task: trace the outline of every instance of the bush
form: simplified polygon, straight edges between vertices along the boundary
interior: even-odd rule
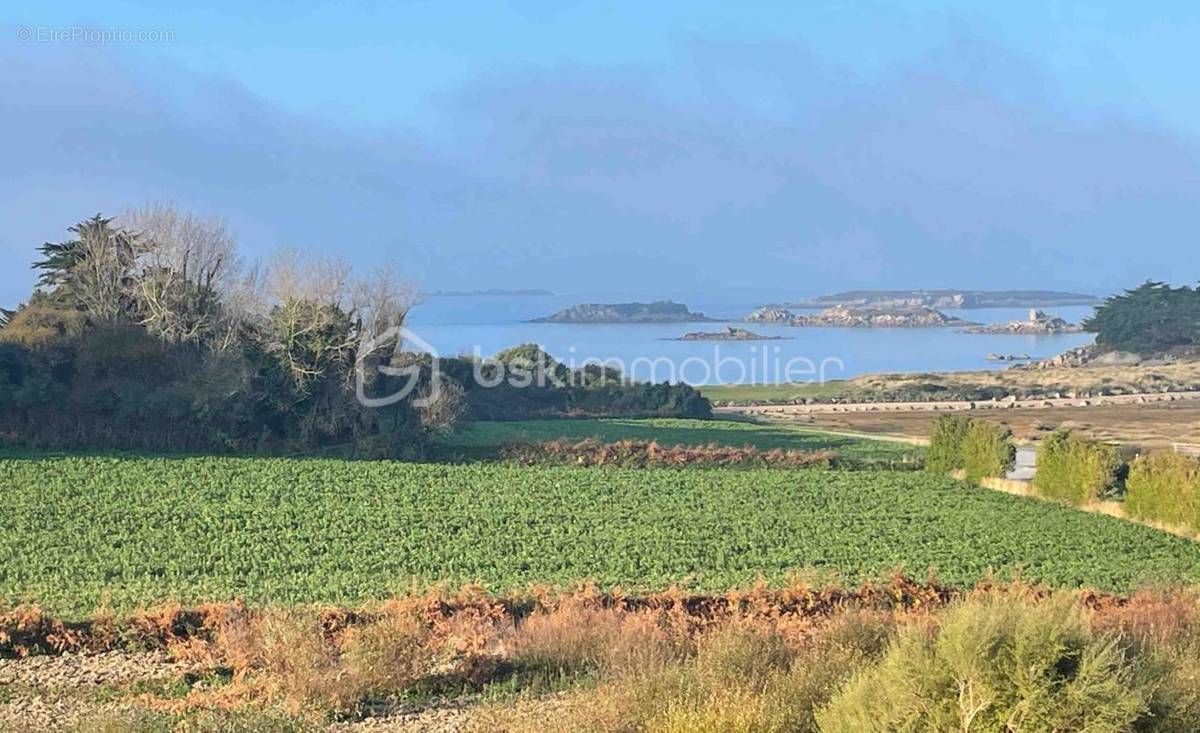
[[[1012,433],[1006,428],[987,421],[973,419],[963,442],[963,461],[962,466],[967,481],[977,483],[988,477],[1004,477],[1013,466],[1015,459],[1015,448],[1010,439]]]
[[[1126,509],[1131,517],[1177,526],[1181,526],[1200,531],[1200,461],[1181,454],[1171,453],[1156,453],[1137,457],[1132,464],[1126,484]]]
[[[925,469],[937,474],[946,475],[958,470],[964,471],[966,480],[977,483],[989,476],[1004,476],[1012,466],[1017,453],[1007,429],[995,423],[959,415],[941,415],[934,423],[934,429],[929,440],[929,451],[925,453]]]
[[[1122,465],[1114,446],[1088,440],[1066,431],[1058,431],[1044,438],[1038,448],[1037,469],[1033,482],[1035,489],[1045,497],[1078,506],[1094,501],[1109,493],[1115,488]]]
[[[1088,730],[1096,733],[1127,731],[1144,722],[1152,695],[1151,684],[1136,674],[1114,641],[1094,635],[1077,604],[1057,599],[1034,605],[1018,597],[997,595],[966,602],[945,614],[935,628],[926,623],[912,625],[900,633],[880,663],[855,677],[817,716],[820,729],[826,733],[882,731],[937,731]]]
[[[1009,471],[1015,459],[1015,449],[1010,440],[1009,430],[990,422],[958,415],[942,415],[935,421],[926,458],[926,470],[943,475],[959,470],[964,471],[966,480],[976,483],[987,477],[1002,477]]]
[[[926,455],[925,467],[928,471],[942,475],[946,475],[963,468],[963,443],[972,421],[969,417],[954,415],[941,415],[934,422],[929,448]]]

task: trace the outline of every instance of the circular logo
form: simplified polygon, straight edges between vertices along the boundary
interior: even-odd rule
[[[16,37],[18,41],[25,42],[30,41],[33,36],[33,32],[31,28],[27,26],[20,26],[16,31]]]

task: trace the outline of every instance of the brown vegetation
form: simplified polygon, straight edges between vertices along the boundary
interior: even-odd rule
[[[1012,718],[1088,726],[1088,730],[1190,730],[1199,720],[1200,599],[1190,592],[1145,591],[1130,597],[1058,592],[1016,584],[956,592],[899,578],[854,590],[796,584],[783,590],[758,587],[717,597],[671,593],[636,598],[584,589],[568,592],[536,590],[521,598],[494,598],[475,589],[400,598],[355,611],[305,608],[252,610],[236,604],[189,610],[169,608],[116,622],[107,617],[72,626],[73,635],[62,636],[62,625],[25,608],[0,617],[6,652],[158,646],[191,669],[224,670],[225,683],[194,684],[179,695],[129,690],[137,714],[128,720],[228,720],[229,711],[313,721],[387,714],[387,700],[447,698],[491,688],[494,692],[470,698],[457,729],[486,731],[781,731],[864,730],[863,723],[913,711],[913,722],[999,731],[992,723]],[[108,730],[168,730],[107,721]]]
[[[608,443],[592,439],[578,441],[560,440],[536,443],[522,442],[507,443],[500,447],[499,454],[502,459],[526,465],[557,464],[592,466],[646,467],[651,466],[674,467],[695,466],[728,467],[733,466],[759,467],[766,466],[797,468],[816,466],[827,467],[834,465],[837,456],[834,451],[761,450],[751,446],[733,447],[714,444],[695,446],[660,446],[657,442],[627,440]]]

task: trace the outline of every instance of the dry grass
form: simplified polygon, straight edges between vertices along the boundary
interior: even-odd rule
[[[1051,620],[1041,625],[1053,638],[1060,615],[1079,642],[1104,651],[1124,685],[1135,687],[1149,714],[1138,730],[1177,731],[1200,720],[1200,596],[1190,591],[1144,591],[1132,597],[1058,592],[1019,584],[987,585],[960,594],[898,578],[852,591],[834,587],[814,588],[799,582],[784,590],[755,587],[721,596],[663,595],[633,598],[586,588],[565,592],[536,590],[521,598],[494,598],[474,589],[401,598],[355,611],[309,608],[252,610],[238,605],[208,607],[204,615],[173,609],[134,622],[157,627],[167,619],[202,618],[189,639],[174,635],[164,642],[175,656],[232,673],[227,685],[195,687],[182,698],[139,697],[141,708],[177,716],[280,711],[286,720],[326,721],[331,714],[354,718],[391,701],[493,689],[503,691],[477,698],[468,718],[475,731],[720,732],[768,733],[817,730],[816,720],[851,683],[909,647],[925,649],[933,666],[941,659],[914,629],[937,630],[948,618],[962,649],[975,649],[974,629],[990,628],[993,606],[1007,609],[1002,618]],[[954,663],[987,667],[990,646],[984,645]],[[106,624],[118,640],[126,622]],[[939,694],[935,684],[920,694]]]
[[[1048,407],[1017,407],[1005,409],[954,410],[956,414],[995,420],[1010,428],[1019,441],[1035,440],[1056,429],[1068,429],[1101,441],[1126,443],[1155,448],[1169,447],[1173,442],[1200,443],[1200,399],[1122,404],[1071,404]],[[869,405],[860,410],[828,411],[809,411],[806,407],[784,406],[771,408],[763,417],[816,430],[840,431],[854,435],[886,436],[921,441],[928,437],[934,420],[945,412],[924,404],[915,403],[899,409],[883,409],[886,405]],[[738,414],[736,409],[725,412]]]

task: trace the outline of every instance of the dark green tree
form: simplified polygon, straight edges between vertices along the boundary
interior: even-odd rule
[[[1200,290],[1185,286],[1175,288],[1164,282],[1147,281],[1138,287],[1108,298],[1083,325],[1086,330],[1097,334],[1095,343],[1104,349],[1146,353],[1160,352],[1177,347],[1200,344]]]
[[[113,224],[113,219],[98,214],[68,229],[76,238],[57,243],[45,243],[39,249],[44,258],[31,266],[41,272],[37,284],[51,289],[61,299],[77,305],[99,319],[112,321],[130,313],[134,307],[134,276],[139,257],[146,249],[135,235]]]

